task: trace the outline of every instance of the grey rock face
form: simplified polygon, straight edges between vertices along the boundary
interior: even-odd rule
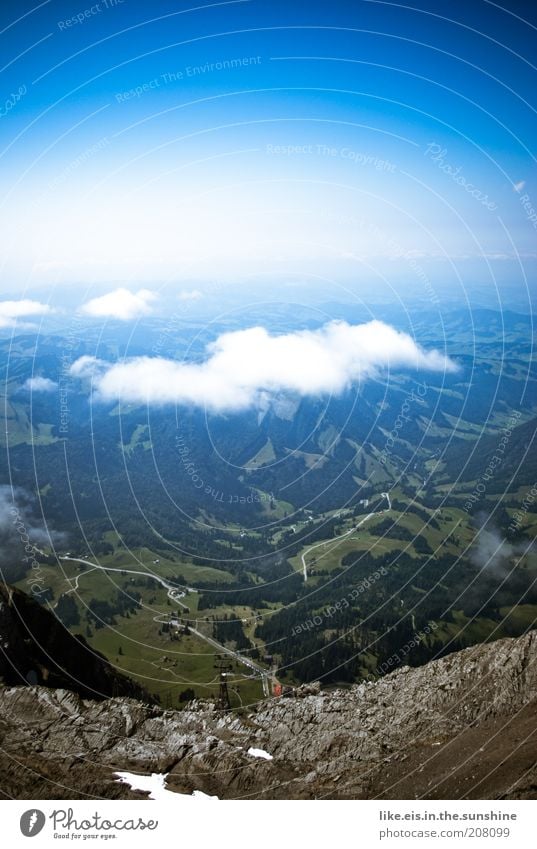
[[[67,789],[65,798],[75,798],[82,787],[74,783],[70,767],[82,762],[91,763],[100,797],[118,792],[113,770],[168,773],[168,788],[190,794],[195,788],[222,798],[415,798],[467,798],[532,797],[537,776],[537,733],[534,704],[537,693],[537,635],[533,632],[519,639],[508,639],[467,649],[420,668],[402,668],[375,683],[357,685],[348,690],[322,691],[316,684],[301,688],[298,698],[274,699],[260,703],[250,715],[223,714],[198,701],[179,713],[125,698],[90,701],[68,691],[34,687],[5,687],[0,690],[0,728],[5,759],[25,757],[41,775],[53,766]],[[248,754],[249,748],[265,750],[274,759],[268,760]]]

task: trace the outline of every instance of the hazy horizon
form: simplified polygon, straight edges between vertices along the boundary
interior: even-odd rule
[[[3,293],[59,285],[148,287],[215,281],[263,286],[266,281],[327,279],[338,284],[391,286],[401,297],[427,276],[432,287],[496,286],[523,289],[537,268],[535,160],[531,152],[537,117],[529,99],[533,67],[527,53],[530,36],[523,5],[505,10],[488,2],[484,20],[474,7],[456,5],[446,20],[426,9],[399,8],[371,2],[294,5],[242,0],[177,10],[161,0],[147,10],[145,3],[100,4],[73,14],[72,4],[63,1],[21,11],[20,3],[3,3],[0,15],[9,60],[2,73],[5,96],[1,125],[5,132],[0,164],[4,196],[0,215],[3,249],[0,289]]]

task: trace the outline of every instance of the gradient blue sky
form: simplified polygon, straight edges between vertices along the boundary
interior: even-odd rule
[[[285,2],[262,0],[213,4],[124,1],[23,3],[3,1],[0,11],[3,67],[0,79],[2,292],[60,283],[181,285],[186,281],[244,281],[322,276],[350,283],[381,278],[400,288],[423,270],[432,281],[534,284],[537,250],[537,181],[535,177],[537,13],[529,3],[509,3],[509,12],[490,2],[421,2],[420,6],[373,2]],[[89,10],[86,18],[69,26],[64,22]],[[239,67],[210,68],[226,61]],[[124,94],[142,86],[140,95]],[[461,181],[474,186],[474,197]]]

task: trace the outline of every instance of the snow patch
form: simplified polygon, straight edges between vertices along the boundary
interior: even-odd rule
[[[176,802],[178,798],[187,799],[217,800],[218,796],[210,796],[200,791],[195,791],[190,795],[176,793],[167,789],[166,782],[167,774],[152,773],[151,775],[142,775],[126,772],[116,772],[117,780],[124,783],[128,783],[132,789],[146,791],[150,791],[149,799],[171,801],[172,796]]]
[[[265,750],[252,747],[248,749],[247,754],[253,757],[261,758],[267,760],[272,760],[273,756],[266,752]]]

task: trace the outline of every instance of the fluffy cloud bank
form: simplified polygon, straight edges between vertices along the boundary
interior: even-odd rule
[[[57,388],[58,384],[54,381],[48,378],[37,376],[36,377],[28,378],[23,385],[21,389],[33,392],[52,392]]]
[[[207,359],[201,363],[181,363],[157,357],[139,357],[112,365],[86,356],[72,365],[72,375],[80,377],[91,377],[98,396],[104,400],[121,400],[125,402],[157,404],[178,403],[202,406],[214,411],[228,411],[244,409],[257,403],[268,395],[284,392],[313,396],[340,393],[352,383],[365,380],[386,368],[403,368],[456,372],[457,366],[437,350],[426,351],[414,342],[412,338],[379,321],[353,326],[341,321],[333,321],[314,331],[302,331],[281,335],[270,335],[262,326],[223,334],[207,348]]]
[[[19,327],[26,327],[33,326],[26,323],[19,323],[18,319],[30,316],[38,316],[47,314],[52,311],[48,305],[34,300],[26,299],[16,300],[0,301],[0,328],[14,327],[17,323]]]
[[[86,315],[103,318],[114,318],[118,320],[127,321],[149,314],[151,310],[151,305],[157,296],[149,290],[142,289],[135,293],[123,288],[119,288],[105,295],[94,298],[83,305],[82,310]]]

